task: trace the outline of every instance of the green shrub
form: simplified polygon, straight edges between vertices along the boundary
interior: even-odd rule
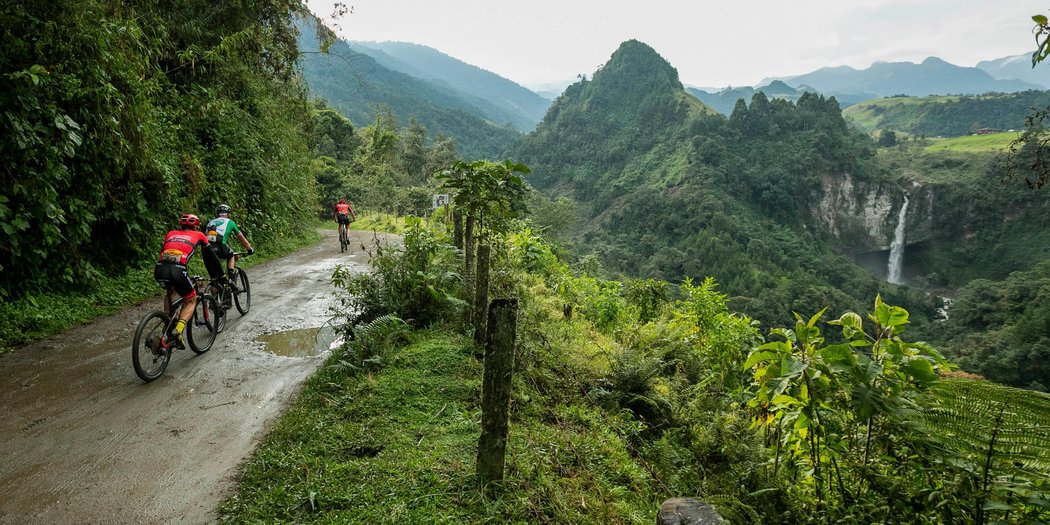
[[[338,267],[333,274],[333,283],[349,294],[341,300],[341,311],[337,313],[346,320],[348,327],[370,322],[384,315],[393,314],[418,327],[429,326],[439,322],[457,319],[467,304],[462,298],[464,293],[462,279],[458,273],[459,259],[453,248],[433,230],[426,229],[420,219],[410,219],[408,223],[408,231],[403,235],[403,246],[386,245],[377,241],[373,248],[371,263],[373,268],[371,273],[354,273],[347,267]]]

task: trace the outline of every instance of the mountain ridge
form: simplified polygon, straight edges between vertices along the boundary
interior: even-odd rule
[[[1050,89],[1050,67],[1037,65],[1033,68],[1031,54],[1027,53],[995,59],[982,61],[974,66],[986,72],[994,78],[1005,79],[1014,79],[1039,84],[1045,89]]]
[[[355,126],[362,127],[375,121],[377,113],[387,108],[403,123],[414,117],[426,128],[430,137],[445,135],[454,138],[462,155],[477,158],[498,158],[522,133],[488,118],[475,97],[383,66],[372,57],[354,50],[347,42],[340,40],[334,42],[328,53],[318,52],[319,44],[313,31],[300,31],[299,47],[303,52],[301,63],[303,75],[312,95],[326,99],[331,107],[349,119]]]
[[[1014,92],[1035,89],[1043,89],[1041,85],[1018,80],[993,78],[988,72],[976,67],[957,66],[937,57],[931,56],[917,64],[912,62],[876,62],[867,68],[858,69],[847,66],[834,66],[824,67],[805,74],[765,79],[762,83],[779,79],[794,87],[804,83],[825,94],[837,96],[841,94],[864,95],[873,98],[902,94],[912,96],[959,94],[982,94],[990,92]]]
[[[390,41],[383,42],[349,41],[348,46],[371,56],[386,67],[421,79],[445,84],[452,89],[471,95],[485,101],[493,107],[489,110],[496,119],[505,118],[517,129],[528,132],[541,120],[551,101],[513,81],[481,68],[455,58],[431,47],[413,43]]]

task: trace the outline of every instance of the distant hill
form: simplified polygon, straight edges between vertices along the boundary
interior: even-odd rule
[[[762,92],[770,99],[775,98],[795,102],[805,93],[817,93],[816,89],[806,85],[800,85],[796,88],[780,80],[774,80],[767,85],[756,87],[747,86],[734,88],[726,88],[719,91],[710,91],[693,87],[686,87],[686,91],[717,111],[727,116],[732,112],[737,100],[742,99],[746,102],[750,101],[755,93]],[[852,96],[846,95],[842,98],[837,100],[842,108],[869,99],[862,95]]]
[[[529,89],[541,96],[552,101],[562,94],[567,87],[568,86],[575,82],[575,80],[564,80],[560,81],[546,82],[529,85]]]
[[[958,94],[982,94],[992,92],[1013,92],[1042,89],[1042,85],[1016,80],[1005,80],[993,78],[988,72],[978,68],[957,66],[935,57],[929,57],[919,64],[908,62],[877,62],[868,68],[860,70],[848,66],[826,67],[807,74],[778,78],[791,86],[807,85],[826,95],[833,95],[838,98],[862,96],[870,99],[901,94],[915,96]]]
[[[520,85],[498,75],[466,63],[427,46],[402,42],[355,42],[349,42],[350,48],[369,55],[386,68],[450,87],[454,90],[476,97],[475,104],[485,112],[486,118],[498,123],[509,123],[519,131],[530,131],[541,119],[550,105],[550,100],[539,95]]]
[[[972,134],[979,130],[991,128],[999,130],[1021,129],[1031,108],[1050,106],[1050,91],[1034,91],[967,96],[892,97],[867,101],[850,107],[843,111],[843,116],[855,126],[865,131],[872,131],[884,129],[906,132],[915,135],[952,137]]]
[[[413,116],[426,128],[431,138],[441,133],[454,139],[461,154],[467,158],[485,158],[494,159],[500,157],[511,143],[520,137],[520,132],[502,123],[487,119],[484,110],[478,107],[477,98],[454,89],[405,74],[382,66],[372,57],[353,50],[345,41],[338,41],[331,48],[329,54],[319,53],[315,31],[303,30],[299,39],[299,49],[304,53],[301,62],[304,77],[312,95],[323,98],[336,110],[351,120],[355,126],[366,126],[375,120],[377,111],[384,107],[389,108],[404,125]]]
[[[782,98],[794,101],[801,92],[778,80],[770,84],[768,91],[761,87],[757,88],[746,86],[734,88],[730,87],[714,92],[692,87],[685,87],[686,91],[695,96],[702,102],[724,115],[728,116],[739,98],[749,102],[756,91],[765,91],[768,98]]]
[[[986,72],[995,79],[1014,79],[1041,85],[1045,88],[1050,88],[1050,65],[1042,64],[1032,67],[1031,54],[1024,54],[979,62],[976,67]]]

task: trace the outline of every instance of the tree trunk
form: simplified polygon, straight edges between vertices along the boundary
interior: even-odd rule
[[[486,342],[487,315],[489,283],[490,257],[491,247],[487,244],[479,244],[477,252],[476,263],[474,305],[474,325],[475,329],[474,340],[476,344],[481,345]]]
[[[489,308],[483,383],[482,410],[482,429],[478,448],[477,473],[482,486],[503,479],[507,439],[509,424],[509,414],[516,331],[517,299],[494,299]]]
[[[474,234],[474,218],[468,215],[465,221],[464,244],[465,263],[464,276],[465,285],[468,298],[473,296],[474,288],[475,251]],[[468,322],[471,322],[472,309],[467,309]]]
[[[453,221],[453,242],[455,247],[459,249],[463,249],[463,219],[462,214],[457,207],[452,213]]]

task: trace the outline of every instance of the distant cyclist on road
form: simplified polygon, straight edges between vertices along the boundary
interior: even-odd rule
[[[226,260],[226,268],[229,279],[235,280],[234,269],[235,265],[234,254],[228,243],[228,239],[232,235],[236,237],[241,245],[245,248],[247,255],[252,255],[254,250],[236,223],[230,217],[233,208],[226,204],[220,204],[217,209],[217,217],[209,221],[205,230],[213,250],[220,260]]]
[[[185,214],[179,219],[180,229],[169,231],[166,235],[155,269],[154,278],[163,286],[171,285],[174,292],[180,295],[183,300],[175,331],[178,344],[182,349],[186,347],[183,333],[186,325],[194,310],[197,299],[195,289],[187,271],[187,265],[199,245],[206,247],[210,244],[204,234],[200,231],[201,221],[195,214]],[[212,279],[221,279],[223,274],[221,264],[212,249],[202,249],[202,255],[205,266]],[[165,301],[165,314],[172,315],[167,310],[173,298],[168,296]]]
[[[333,216],[339,225],[340,234],[349,237],[348,228],[349,223],[356,220],[356,215],[353,209],[344,199],[341,199],[334,207]]]

